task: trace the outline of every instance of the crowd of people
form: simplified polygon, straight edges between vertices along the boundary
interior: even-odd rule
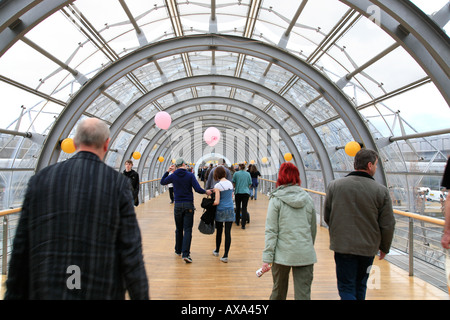
[[[161,180],[161,185],[167,185],[174,190],[170,193],[171,201],[175,203],[174,208],[176,233],[175,246],[175,253],[181,256],[186,263],[192,263],[192,258],[190,254],[190,246],[192,239],[193,216],[195,209],[193,202],[193,190],[200,194],[214,195],[216,210],[215,217],[216,239],[216,248],[213,252],[213,256],[219,256],[219,252],[222,241],[222,235],[225,234],[225,244],[224,253],[220,260],[228,263],[228,255],[231,243],[231,230],[233,222],[244,230],[250,219],[247,208],[248,201],[251,196],[251,187],[256,194],[260,173],[252,163],[247,169],[243,162],[237,166],[228,167],[223,159],[219,165],[202,166],[197,173],[198,181],[195,177],[192,169],[183,158],[179,158],[165,172]],[[200,187],[199,180],[204,183],[204,188]]]
[[[88,117],[79,124],[74,138],[77,154],[71,158],[43,169],[30,179],[15,237],[10,262],[5,299],[124,299],[127,291],[130,299],[149,299],[149,286],[142,253],[141,235],[134,208],[138,203],[139,176],[132,168],[132,161],[127,161],[122,175],[102,161],[109,147],[109,128],[102,120]],[[330,248],[334,253],[338,289],[341,299],[364,300],[370,268],[376,255],[382,259],[389,253],[395,226],[392,204],[388,189],[374,180],[379,157],[374,150],[361,149],[354,158],[354,170],[346,176],[331,182],[327,187],[324,211],[324,218],[329,227]],[[273,284],[271,299],[286,299],[290,270],[292,270],[295,299],[310,299],[315,264],[317,260],[314,245],[317,231],[316,210],[310,196],[301,186],[299,169],[289,161],[280,165],[275,190],[270,194],[265,227],[265,245],[262,255],[262,272],[272,270]],[[166,170],[160,183],[172,187],[171,200],[174,204],[175,236],[175,253],[187,263],[193,263],[190,251],[195,207],[193,191],[213,197],[215,206],[216,246],[212,255],[219,256],[223,234],[225,238],[221,262],[228,262],[231,240],[231,228],[234,223],[244,229],[250,218],[247,209],[248,199],[257,199],[258,178],[260,174],[255,166],[248,168],[244,163],[236,167],[227,167],[225,163],[201,169],[197,178],[184,160],[180,158]],[[441,246],[448,249],[450,241],[450,205],[445,212],[446,222]],[[442,183],[443,187],[450,188],[450,159]],[[198,180],[204,183],[203,189]]]

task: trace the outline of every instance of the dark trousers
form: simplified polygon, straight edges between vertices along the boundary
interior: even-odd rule
[[[367,282],[372,264],[373,264],[374,256],[363,256],[348,254],[343,254],[335,252],[336,273],[339,293],[342,300],[365,300],[367,286]]]
[[[174,194],[173,187],[169,187],[169,196],[172,204],[174,201]]]
[[[183,202],[179,203],[175,202],[174,213],[175,223],[176,227],[175,236],[175,251],[178,255],[181,253],[183,258],[189,257],[192,237],[192,232],[194,212],[195,209],[193,203],[187,202]]]
[[[236,214],[236,223],[238,226],[241,219],[242,221],[242,226],[245,227],[245,225],[248,219],[248,216],[247,207],[249,199],[249,194],[245,193],[243,194],[235,194]],[[241,211],[242,213],[242,220],[241,217]]]
[[[219,251],[221,245],[223,229],[223,225],[225,224],[225,246],[224,253],[223,257],[228,257],[228,253],[230,248],[231,242],[231,234],[232,222],[219,222],[215,221],[216,227],[216,252],[220,252]]]

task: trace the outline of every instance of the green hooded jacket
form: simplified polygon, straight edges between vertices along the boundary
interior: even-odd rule
[[[269,203],[267,214],[265,232],[265,248],[263,252],[263,262],[268,263],[275,263],[288,266],[304,266],[314,264],[317,260],[314,245],[317,230],[316,219],[316,213],[312,199],[307,192],[297,185],[282,185],[271,193]]]

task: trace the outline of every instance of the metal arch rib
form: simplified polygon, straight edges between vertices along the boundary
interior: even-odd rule
[[[444,70],[440,69],[438,61],[448,61],[448,50],[435,50],[430,55],[429,48],[437,48],[447,44],[436,38],[437,30],[429,23],[430,19],[423,19],[414,10],[410,10],[411,5],[404,1],[382,0],[369,2],[366,0],[339,0],[342,2],[366,15],[370,15],[366,12],[367,7],[372,3],[380,6],[389,14],[380,21],[382,28],[398,41],[402,42],[403,47],[411,53],[431,77],[448,102],[449,100],[448,67]],[[56,11],[63,6],[75,1],[55,0],[53,4],[50,4],[46,1],[15,0],[9,2],[0,13],[0,56],[34,26]],[[420,36],[417,38],[409,36],[405,41],[404,36],[399,38],[398,19],[402,19],[402,25],[412,32],[416,31]],[[21,24],[14,29],[14,33],[11,29],[4,27],[20,16]],[[54,151],[47,148],[40,154],[48,159],[48,154]],[[36,170],[50,163],[45,161],[41,162],[40,157]],[[407,9],[398,10],[395,6],[402,6]],[[52,141],[50,148],[55,148],[55,141]],[[411,19],[415,19],[414,23],[410,23]]]
[[[176,110],[188,107],[193,105],[197,105],[208,102],[214,99],[216,104],[225,104],[244,109],[254,114],[260,110],[249,104],[235,99],[219,97],[203,97],[201,98],[197,98],[184,101],[170,107],[165,110],[170,113]],[[283,127],[282,127],[274,120],[264,113],[257,113],[263,120],[274,128],[279,130],[281,137],[293,155],[295,161],[299,167],[304,169],[300,171],[306,171],[305,167],[300,154],[292,139]],[[124,155],[130,154],[134,151],[147,132],[154,126],[154,119],[152,119],[143,126],[131,141]],[[213,110],[214,114],[220,115],[226,118],[229,114],[233,114],[235,113]],[[205,113],[192,113],[196,116],[211,115],[211,110],[209,110]],[[302,181],[307,182],[306,177]],[[241,114],[239,119],[243,120]]]
[[[235,128],[242,128],[241,124],[223,120],[209,120],[205,123],[210,123],[215,125],[216,127],[225,129],[231,126]],[[236,121],[242,122],[256,130],[261,127],[247,119],[243,118],[239,114],[231,113],[227,113],[230,115],[226,116]],[[159,155],[158,151],[165,146],[170,143],[170,138],[166,136],[166,139],[162,142],[154,156]],[[307,181],[306,174],[304,170],[300,170],[300,177],[306,186]],[[152,160],[154,161],[150,161],[151,165],[150,164],[149,174],[153,173],[157,161]],[[149,144],[142,154],[148,156],[152,149],[152,145]],[[182,122],[187,120],[188,121],[191,119],[196,117],[196,115],[191,114],[179,120]],[[139,163],[138,170],[143,170],[144,162]],[[189,122],[184,128],[190,127],[189,128],[193,127],[193,123]],[[253,141],[252,137],[250,136],[251,139],[250,144],[252,145],[256,145],[257,141]],[[202,111],[203,115],[207,115],[209,111]],[[281,153],[272,156],[278,157],[282,157]],[[298,162],[302,165],[300,158],[295,165],[299,166]],[[200,144],[196,140],[194,144]],[[225,111],[221,111],[221,113],[226,113]],[[162,176],[159,173],[158,177]]]
[[[443,96],[450,106],[450,90],[449,69],[450,54],[448,36],[426,15],[418,12],[411,7],[413,6],[409,1],[397,0],[339,0],[343,3],[355,9],[367,17],[371,18],[372,11],[367,9],[374,6],[380,9],[380,16],[379,21],[376,21],[384,31],[388,33],[393,39],[402,45],[405,50],[414,58],[430,77]]]
[[[227,120],[217,120],[211,123],[210,120],[204,124],[209,125],[213,125],[220,130],[225,130],[231,128],[242,129],[242,124],[238,122],[242,122],[242,116],[240,119],[238,114],[235,114]],[[159,147],[155,153],[153,158],[150,159],[150,163],[149,176],[154,172],[155,165],[157,161],[155,160],[157,155],[160,155],[159,150],[164,149],[170,142],[170,138],[166,137]],[[182,128],[190,132],[195,131],[194,125],[192,122],[187,124]],[[272,155],[273,163],[277,162],[275,158],[282,159],[283,156],[280,149],[276,154]],[[250,150],[253,145],[254,147],[257,143],[250,134],[249,146],[248,144],[249,149],[246,149],[246,152]],[[300,178],[302,179],[303,185],[306,185],[306,173],[304,170],[300,170]],[[248,125],[255,130],[259,127],[256,123],[252,123]],[[239,155],[245,156],[245,151],[234,149]],[[167,147],[163,156],[168,157],[168,152],[170,156],[170,152]],[[195,141],[193,146],[202,144],[202,142]],[[148,155],[151,151],[150,146],[148,148]],[[182,141],[181,144],[185,144],[188,142]],[[156,176],[160,177],[161,173]],[[226,157],[225,155],[221,154],[221,155]],[[270,174],[274,174],[273,172]],[[146,152],[143,153],[147,154]]]
[[[84,111],[104,90],[129,72],[151,61],[183,52],[217,50],[237,52],[253,56],[273,62],[303,79],[318,91],[336,110],[346,124],[354,139],[363,143],[368,148],[377,150],[376,143],[368,130],[359,114],[341,91],[323,75],[319,71],[292,55],[273,46],[257,41],[232,36],[202,35],[192,36],[168,40],[150,45],[137,50],[111,65],[93,78],[80,90],[60,116],[54,126],[47,139],[38,162],[37,170],[57,161],[60,151],[57,147],[59,140],[69,134]],[[307,135],[319,156],[320,161],[326,177],[331,178],[333,174],[327,153],[319,137],[311,125],[294,106],[295,112],[291,113]],[[384,169],[377,171],[380,183],[386,184]],[[272,96],[278,96],[273,100],[281,102],[276,104],[283,105],[287,100],[271,91]],[[245,81],[241,79],[234,78],[231,84],[233,87],[237,81]],[[249,87],[248,80],[244,86]],[[266,87],[259,87],[267,91]]]
[[[76,0],[57,0],[47,1],[16,0],[8,2],[0,11],[0,57],[25,34],[42,21],[65,6],[75,1]],[[13,29],[9,28],[10,24],[20,20],[20,22]]]
[[[172,91],[186,87],[204,85],[209,85],[212,83],[233,87],[239,87],[249,91],[255,92],[264,97],[269,101],[277,105],[291,115],[294,122],[302,129],[309,140],[313,148],[316,152],[324,175],[324,179],[326,183],[330,182],[334,176],[330,160],[326,149],[316,131],[303,114],[293,105],[286,99],[267,88],[261,85],[248,80],[228,76],[210,75],[198,76],[176,80],[159,87],[138,99],[121,114],[111,126],[111,138],[113,142],[120,129],[133,115],[141,107],[149,103],[150,101],[159,97],[167,92]],[[254,110],[260,117],[264,113],[260,110]]]
[[[282,126],[272,118],[259,109],[248,103],[236,99],[221,97],[210,96],[208,97],[203,97],[186,100],[177,103],[164,110],[170,114],[171,113],[192,106],[206,104],[221,104],[233,106],[247,111],[256,115],[272,126],[272,128],[280,130],[283,139],[286,143],[288,147],[294,154],[294,158],[300,159],[300,155],[292,139]],[[131,154],[132,151],[136,149],[139,143],[144,137],[155,125],[153,118],[144,125],[135,136],[130,143],[125,154]],[[111,144],[113,144],[115,140],[111,139]],[[214,110],[214,114],[218,113],[218,111]],[[122,162],[121,170],[124,165]],[[123,127],[124,123],[120,125]]]

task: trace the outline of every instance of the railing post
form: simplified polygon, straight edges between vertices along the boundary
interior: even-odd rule
[[[413,276],[414,274],[414,219],[411,217],[409,217],[409,235],[408,233],[409,239],[409,276]]]
[[[324,197],[321,195],[319,195],[320,199],[320,212],[319,216],[320,222],[320,226],[322,227],[326,226],[324,224],[324,204],[323,206],[324,201]]]
[[[7,269],[8,249],[8,216],[6,215],[4,216],[3,217],[3,235],[2,262],[2,275],[6,275],[7,273]]]

